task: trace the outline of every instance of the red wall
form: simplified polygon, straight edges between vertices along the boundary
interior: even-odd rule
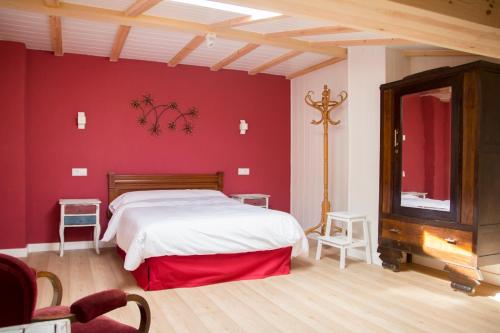
[[[0,248],[15,248],[24,247],[26,240],[25,210],[25,111],[26,53],[24,44],[0,41],[0,110],[1,114],[0,123]]]
[[[188,66],[169,68],[166,64],[141,61],[123,60],[113,64],[105,58],[67,54],[62,57],[56,57],[49,53],[29,50],[27,54],[26,107],[26,193],[27,243],[58,242],[59,212],[57,202],[59,198],[98,197],[103,201],[101,219],[104,230],[106,225],[105,210],[107,203],[107,173],[111,171],[118,173],[172,173],[225,171],[224,193],[262,192],[271,194],[271,207],[289,212],[290,192],[290,83],[282,77],[267,75],[249,76],[246,72],[226,70],[212,72],[207,68]],[[148,92],[160,103],[176,100],[182,109],[195,105],[200,111],[199,119],[194,120],[195,131],[192,135],[169,131],[163,121],[163,133],[158,137],[151,136],[147,130],[137,124],[138,112],[130,107],[130,101]],[[91,230],[70,230],[66,234],[68,240],[91,239]],[[76,116],[79,111],[86,112],[88,127],[84,130],[77,129]],[[88,177],[71,177],[71,167],[88,167]],[[249,124],[247,135],[239,135],[239,119],[245,119]],[[251,176],[237,176],[237,167],[250,167]]]
[[[428,198],[444,200],[450,198],[451,124],[451,108],[449,102],[443,102],[432,96],[420,96],[415,94],[405,96],[402,101],[403,117],[403,133],[407,139],[403,142],[403,156],[402,160],[405,176],[402,180],[402,191],[415,191],[428,193]]]

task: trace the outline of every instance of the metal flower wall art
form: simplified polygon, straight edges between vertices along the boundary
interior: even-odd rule
[[[186,110],[188,111],[181,111],[176,101],[165,104],[156,104],[150,94],[146,94],[140,99],[134,99],[131,103],[132,108],[140,111],[140,114],[136,121],[142,126],[148,126],[148,129],[151,135],[157,136],[161,134],[162,130],[160,123],[163,116],[170,120],[166,121],[168,129],[173,130],[180,128],[186,134],[192,134],[194,128],[192,122],[193,119],[198,117],[200,111],[195,107],[191,107]]]

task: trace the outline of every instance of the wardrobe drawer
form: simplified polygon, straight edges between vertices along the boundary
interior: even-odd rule
[[[382,231],[381,235],[383,239],[384,238],[409,244],[419,245],[422,232],[422,225],[391,220],[385,219],[381,221],[382,225]]]
[[[412,253],[426,255],[444,261],[453,263],[469,265],[475,265],[475,257],[472,252],[473,244],[473,235],[471,231],[466,231],[447,228],[416,224],[384,219],[382,221],[381,244],[388,244],[392,247]]]

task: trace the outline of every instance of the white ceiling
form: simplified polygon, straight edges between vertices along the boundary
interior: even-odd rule
[[[223,21],[241,16],[241,14],[222,11],[220,10],[196,6],[175,2],[170,1],[162,1],[149,10],[144,13],[145,15],[149,15],[176,19],[206,24],[210,24]]]
[[[19,41],[25,43],[27,48],[41,50],[51,50],[51,44],[49,32],[49,24],[47,16],[34,13],[17,11],[8,9],[0,9],[0,39],[3,40]]]
[[[195,34],[132,27],[124,46],[120,58],[154,61],[166,63],[193,38]],[[113,23],[103,23],[62,17],[63,48],[65,53],[74,53],[109,57],[118,26]],[[44,50],[51,50],[48,16],[10,9],[0,8],[0,39],[24,42],[29,49]],[[164,0],[144,14],[207,24],[215,23],[242,16],[240,14]],[[214,48],[208,48],[204,43],[180,63],[185,64],[210,67],[246,44],[245,42],[233,41],[217,38]],[[332,26],[331,22],[313,21],[290,17],[239,26],[233,28],[260,33],[265,33],[328,26]],[[263,45],[229,65],[225,68],[247,71],[289,51],[285,49]],[[328,56],[311,53],[304,53],[269,69],[264,72],[276,75],[286,75],[328,59]],[[66,0],[65,2],[81,5],[98,7],[121,11],[125,11],[136,0]],[[318,41],[384,38],[388,36],[365,32],[301,37],[303,41]]]

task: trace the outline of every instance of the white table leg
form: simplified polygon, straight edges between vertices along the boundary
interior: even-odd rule
[[[365,249],[365,255],[367,264],[371,264],[371,253],[370,238],[369,233],[368,224],[366,219],[364,219],[362,223],[363,227],[363,234],[364,240],[366,244]]]
[[[316,258],[314,259],[319,260],[320,260],[321,256],[322,247],[322,243],[321,240],[318,239],[317,241],[317,245]]]
[[[60,243],[60,256],[61,258],[64,254],[64,226],[65,225],[61,224],[59,229]]]
[[[98,222],[94,228],[94,242],[95,250],[97,254],[100,254],[99,247],[99,242],[100,230],[100,226]]]
[[[345,269],[346,253],[346,248],[342,247],[340,249],[340,268],[341,270]]]

